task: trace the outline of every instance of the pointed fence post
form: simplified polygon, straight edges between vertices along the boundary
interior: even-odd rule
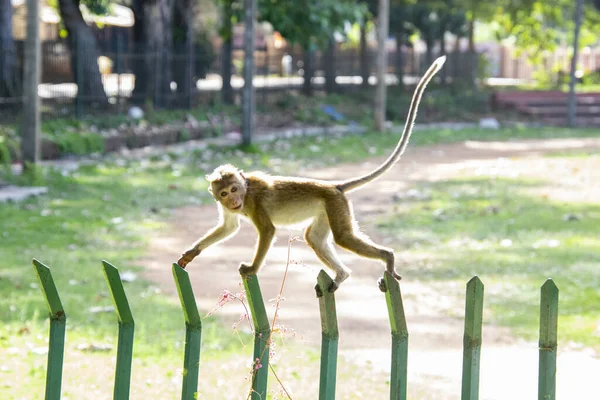
[[[186,329],[184,364],[182,391],[182,400],[192,400],[197,398],[200,355],[202,326],[200,317],[188,273],[177,264],[173,264],[172,269],[175,282],[184,314]]]
[[[538,400],[555,400],[556,372],[557,330],[558,316],[558,304],[559,290],[552,279],[548,279],[541,288],[540,321],[539,348],[539,366],[538,389]]]
[[[316,290],[319,304],[322,332],[319,397],[320,400],[326,400],[335,399],[337,358],[339,335],[337,320],[336,306],[334,294],[329,292],[329,288],[333,281],[325,271],[321,270],[318,276],[317,281]]]
[[[132,358],[134,338],[134,320],[132,314],[118,269],[106,261],[102,261],[104,275],[117,313],[119,330],[118,339],[117,355],[114,390],[114,400],[129,400]]]
[[[253,375],[251,400],[262,400],[267,398],[267,384],[269,356],[269,345],[270,327],[264,304],[264,303],[257,276],[255,275],[251,275],[242,278],[253,322],[255,333],[253,359]]]
[[[62,373],[64,352],[66,321],[66,315],[56,288],[50,269],[34,258],[33,265],[35,271],[48,307],[50,321],[49,344],[45,399],[48,400],[59,400],[61,396]]]
[[[390,387],[390,400],[406,400],[407,396],[407,372],[408,332],[403,305],[399,283],[387,270],[384,274],[385,294],[391,328],[392,342],[391,368]]]
[[[484,290],[484,286],[479,277],[475,276],[467,283],[466,292],[465,319],[463,346],[462,394],[461,400],[477,400],[479,396],[480,360],[482,337],[482,321]]]

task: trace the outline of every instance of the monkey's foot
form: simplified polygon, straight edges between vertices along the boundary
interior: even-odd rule
[[[388,269],[387,271],[398,281],[402,279],[402,277],[394,270],[396,269]]]
[[[328,288],[328,292],[330,293],[334,293],[339,287],[339,284],[334,281],[333,281]]]
[[[335,283],[337,282],[332,282],[328,288],[327,287],[327,291],[330,293],[334,293],[339,287],[339,284]],[[323,296],[324,295],[319,285],[317,284],[315,287],[316,297],[319,298]]]
[[[380,290],[380,291],[385,293],[387,290],[387,286],[385,282],[384,278],[379,278],[378,281],[378,286]]]
[[[253,275],[256,274],[257,270],[255,267],[249,264],[243,263],[241,263],[239,269],[239,273],[243,276]]]
[[[319,285],[318,284],[316,285],[315,286],[316,297],[319,298],[323,296],[323,292],[321,290]]]

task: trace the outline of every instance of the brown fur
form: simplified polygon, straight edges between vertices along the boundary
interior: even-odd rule
[[[210,184],[210,191],[217,201],[220,213],[220,223],[185,251],[177,263],[185,268],[203,249],[234,234],[238,230],[240,216],[249,219],[257,229],[258,239],[254,257],[251,263],[241,263],[239,270],[243,276],[256,274],[260,268],[275,236],[276,226],[306,225],[305,240],[323,263],[335,272],[335,279],[329,291],[334,291],[350,274],[350,270],[339,260],[331,239],[338,245],[361,256],[382,261],[390,273],[397,279],[401,279],[394,267],[394,255],[391,249],[375,244],[359,232],[350,203],[345,194],[379,177],[397,162],[405,149],[412,130],[419,102],[426,85],[443,64],[445,57],[441,57],[431,66],[417,86],[402,136],[392,155],[376,170],[362,177],[342,182],[332,182],[293,177],[270,176],[261,172],[244,173],[231,165],[222,165],[206,177]],[[380,289],[385,290],[380,279]]]

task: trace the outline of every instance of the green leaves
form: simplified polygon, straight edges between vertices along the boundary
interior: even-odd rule
[[[344,24],[358,22],[367,14],[367,6],[362,3],[357,4],[348,0],[302,0],[294,2],[279,0],[259,0],[259,12],[261,21],[267,21],[290,42],[300,44],[305,50],[313,45],[320,47],[325,47],[329,38],[335,32],[344,34]]]
[[[534,62],[539,62],[544,51],[552,51],[559,43],[572,43],[573,21],[575,2],[567,0],[559,0],[551,3],[535,0],[525,0],[513,1],[504,0],[496,3],[496,9],[493,14],[488,13],[476,16],[489,21],[494,21],[496,28],[496,35],[499,40],[511,38],[518,49],[526,52],[530,60]],[[600,27],[600,13],[592,7],[586,7],[581,34],[581,46],[591,45],[597,38],[597,32]]]

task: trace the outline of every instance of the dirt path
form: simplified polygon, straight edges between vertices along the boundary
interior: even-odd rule
[[[376,183],[351,195],[357,217],[363,230],[375,241],[388,245],[386,238],[379,235],[373,225],[375,221],[393,210],[394,196],[408,189],[412,182],[442,180],[458,175],[525,175],[540,178],[559,175],[566,170],[578,168],[579,178],[568,182],[553,181],[547,192],[549,196],[570,200],[575,197],[580,200],[600,199],[600,185],[589,184],[600,179],[600,170],[572,164],[577,159],[541,159],[540,155],[549,151],[600,148],[600,139],[566,139],[506,142],[467,142],[458,144],[410,148],[401,163]],[[444,310],[451,308],[462,311],[464,304],[447,304],[454,301],[424,284],[406,277],[401,283],[410,335],[409,348],[409,399],[413,390],[431,394],[418,398],[443,399],[459,399],[462,362],[462,320],[448,316]],[[352,268],[353,274],[336,294],[340,333],[339,354],[357,362],[372,362],[377,369],[389,370],[389,326],[384,297],[377,289],[376,282],[383,269],[379,264],[358,257],[348,252],[340,251],[343,261]],[[501,328],[486,325],[484,329],[481,382],[481,399],[533,399],[537,392],[537,344],[518,341]],[[237,273],[238,264],[251,258],[256,236],[252,226],[244,224],[238,235],[229,241],[208,249],[188,267],[199,307],[205,311],[213,308],[223,289],[238,291],[239,277]],[[320,326],[317,303],[313,288],[321,266],[311,250],[302,242],[297,241],[292,244],[291,257],[303,264],[290,266],[280,318],[281,323],[303,335],[308,345],[317,347],[320,343]],[[175,210],[170,227],[152,241],[149,254],[141,263],[147,266],[146,277],[156,282],[169,293],[176,295],[169,267],[182,251],[216,222],[216,206],[208,205]],[[587,353],[562,351],[559,355],[558,394],[561,398],[586,398],[592,393],[594,378],[600,374],[600,361]],[[265,299],[275,298],[279,290],[287,257],[288,231],[281,230],[259,276]],[[348,164],[316,171],[305,171],[302,175],[328,179],[355,176],[373,169],[381,160],[375,159],[359,164]],[[238,306],[229,305],[218,314],[236,321],[242,310]],[[412,262],[405,254],[397,251],[398,267],[402,275],[403,266]],[[300,230],[293,235],[301,236]]]

